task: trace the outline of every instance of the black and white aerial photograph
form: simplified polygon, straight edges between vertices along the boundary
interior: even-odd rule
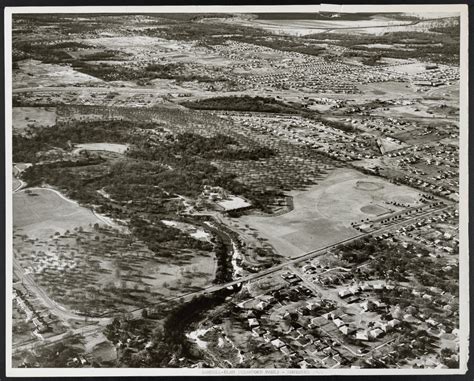
[[[468,316],[467,157],[467,5],[380,7],[278,7],[204,7],[187,11],[186,7],[158,7],[8,8],[6,14],[6,89],[7,301],[7,376],[72,375],[122,375],[133,367],[133,375],[314,374],[461,374],[467,370]]]

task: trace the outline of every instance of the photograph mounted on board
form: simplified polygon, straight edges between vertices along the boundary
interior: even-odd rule
[[[7,374],[13,376],[97,376],[132,375],[315,374],[460,374],[466,372],[468,335],[467,138],[467,7],[459,5],[377,6],[201,7],[145,7],[7,8],[6,17],[7,285]]]

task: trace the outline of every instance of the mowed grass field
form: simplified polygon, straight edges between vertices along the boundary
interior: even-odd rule
[[[392,213],[404,209],[387,203],[398,202],[410,206],[418,205],[419,192],[411,188],[392,184],[381,178],[365,175],[352,169],[336,169],[322,182],[304,191],[292,191],[294,210],[286,214],[274,217],[254,216],[242,216],[243,223],[247,224],[258,232],[260,236],[266,239],[283,256],[291,257],[332,244],[357,235],[361,233],[351,227],[351,222],[359,222],[363,219],[372,219],[378,216]]]
[[[73,201],[67,199],[54,190],[43,188],[31,188],[28,193],[24,190],[18,192],[13,195],[13,227],[16,229],[20,228],[22,233],[26,234],[31,237],[46,238],[57,232],[63,233],[67,230],[71,230],[77,227],[88,227],[88,225],[97,223],[104,224],[101,220],[95,216],[93,212],[86,208],[80,206]]]

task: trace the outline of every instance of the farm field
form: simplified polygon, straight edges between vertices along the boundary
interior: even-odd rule
[[[357,231],[350,226],[351,222],[359,222],[363,219],[372,218],[401,210],[401,208],[387,203],[394,202],[409,206],[418,205],[419,192],[408,187],[395,185],[380,178],[368,176],[351,169],[336,169],[321,183],[304,191],[293,191],[289,194],[293,196],[294,208],[291,212],[276,217],[248,216],[240,217],[244,222],[253,228],[273,246],[279,254],[289,257],[296,256],[305,252],[317,249],[357,235]]]

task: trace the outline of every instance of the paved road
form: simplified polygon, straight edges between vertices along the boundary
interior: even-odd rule
[[[13,193],[20,191],[25,185],[26,187],[26,183],[23,181],[18,177],[17,177],[22,171],[15,165],[13,165],[13,169],[16,169],[17,173],[13,173],[13,176],[12,181],[15,179],[19,181],[20,182],[19,187],[18,185],[16,189],[13,189]]]
[[[358,234],[352,237],[335,243],[321,248],[304,253],[287,261],[256,273],[245,276],[224,284],[212,285],[207,287],[202,290],[182,295],[166,300],[166,302],[176,300],[181,298],[186,301],[200,295],[208,294],[247,282],[252,281],[267,276],[283,269],[288,266],[325,254],[329,250],[338,246],[356,241],[362,238],[377,234],[382,234],[394,230],[407,224],[410,224],[417,220],[428,216],[434,213],[438,213],[452,206],[451,205],[447,205],[441,208],[436,208],[416,215],[402,221],[385,226],[367,233]],[[133,315],[136,316],[142,312],[145,308],[142,308],[132,311]],[[155,305],[148,306],[151,307],[163,304],[165,302],[160,302]]]
[[[262,271],[235,280],[224,284],[215,285],[211,285],[204,289],[199,291],[181,295],[161,301],[143,308],[139,308],[130,312],[134,318],[140,318],[143,312],[146,308],[155,307],[180,299],[187,301],[197,296],[208,294],[240,284],[258,279],[274,273],[283,269],[288,266],[325,254],[330,249],[340,245],[353,242],[361,238],[370,236],[374,234],[379,234],[393,230],[401,226],[412,223],[417,220],[442,211],[452,206],[448,205],[442,208],[438,208],[422,213],[405,220],[375,230],[369,233],[362,233],[355,236],[321,248],[304,253],[285,262]],[[58,313],[62,318],[71,319],[76,319],[84,321],[85,317],[66,311],[49,298],[33,281],[30,276],[26,275],[27,281],[33,283],[33,288],[48,305],[53,313]],[[65,334],[58,335],[50,338],[44,341],[25,345],[24,348],[32,348],[56,342],[61,340],[69,335],[88,333],[94,333],[103,328],[96,325],[91,325],[78,329],[76,329]],[[108,317],[103,316],[96,318],[90,318],[87,320],[96,322],[101,325],[105,325],[113,319],[113,315]],[[16,347],[15,350],[17,350],[24,347]]]
[[[14,194],[15,193],[19,191],[26,185],[22,180],[18,179],[17,180],[19,181],[19,185],[14,189],[12,190]]]
[[[36,296],[48,309],[52,313],[62,320],[67,324],[69,320],[87,321],[101,323],[109,322],[111,318],[94,318],[81,315],[67,309],[60,305],[50,298],[46,292],[36,283],[31,274],[27,273],[21,266],[14,254],[13,259],[13,270],[16,276],[23,281],[23,283],[27,289],[34,293]]]
[[[36,341],[22,345],[14,346],[12,351],[16,352],[33,349],[52,344],[73,336],[77,335],[88,336],[96,334],[98,332],[103,330],[104,324],[99,325],[91,325],[76,329],[70,330],[64,333],[47,338],[42,341]]]
[[[171,94],[182,93],[193,94],[186,97],[181,97],[178,99],[185,101],[185,100],[200,99],[198,98],[213,96],[214,93],[205,91],[180,88],[176,89],[170,88],[148,88],[126,87],[106,87],[84,86],[66,86],[62,87],[48,86],[43,87],[29,87],[12,89],[12,94],[29,93],[43,93],[47,92],[52,93],[59,92],[74,92],[79,93],[83,92],[94,93],[102,93],[137,94],[142,94],[157,95],[161,96]],[[220,96],[248,95],[253,93],[258,94],[261,92],[255,90],[249,91],[225,91],[219,92]]]

